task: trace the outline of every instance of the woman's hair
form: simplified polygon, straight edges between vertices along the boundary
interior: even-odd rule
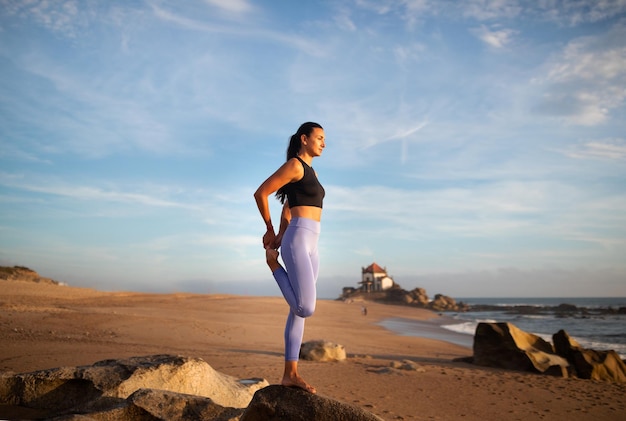
[[[298,128],[297,132],[290,137],[290,139],[286,154],[286,159],[287,161],[297,156],[301,148],[301,136],[303,135],[310,136],[314,128],[324,129],[320,124],[313,122],[305,122]],[[286,195],[285,186],[283,186],[276,193],[276,197],[280,200],[281,204],[285,202]]]

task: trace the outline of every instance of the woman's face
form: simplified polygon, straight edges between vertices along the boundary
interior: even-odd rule
[[[310,156],[315,157],[320,156],[325,146],[325,137],[324,130],[319,128],[314,128],[310,135],[302,137],[302,146],[307,152]]]

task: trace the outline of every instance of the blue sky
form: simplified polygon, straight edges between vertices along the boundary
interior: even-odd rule
[[[363,267],[377,261],[405,289],[419,288],[456,297],[503,296],[626,296],[626,1],[409,1],[359,0],[297,1],[208,0],[186,1],[1,1],[0,6],[0,265],[25,265],[44,275],[73,285],[111,290],[279,295],[265,264],[261,242],[264,226],[251,196],[260,183],[283,163],[287,140],[302,122],[312,120],[324,125],[327,139],[325,153],[312,163],[326,189],[320,244],[322,266],[318,286],[319,297],[336,298],[344,286],[357,286]],[[276,201],[272,209],[276,219],[280,208]]]

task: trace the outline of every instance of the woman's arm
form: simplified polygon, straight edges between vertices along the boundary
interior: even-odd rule
[[[274,249],[278,249],[280,247],[284,233],[291,220],[291,212],[287,201],[285,201],[281,215],[281,220],[278,234],[276,236],[273,246]]]
[[[273,247],[276,241],[276,235],[272,224],[269,205],[268,197],[283,186],[291,182],[296,181],[302,178],[304,174],[304,169],[297,159],[294,158],[289,160],[284,164],[273,174],[261,184],[254,194],[256,203],[262,218],[266,226],[266,232],[263,237],[263,244],[264,248]]]

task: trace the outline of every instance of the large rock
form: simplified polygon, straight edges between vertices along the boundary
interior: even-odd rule
[[[420,306],[425,307],[428,305],[429,301],[430,301],[425,289],[421,288],[415,288],[406,294],[412,298],[412,302]]]
[[[104,360],[91,366],[65,367],[0,377],[0,404],[44,410],[51,414],[89,412],[101,412],[113,407],[127,407],[126,399],[139,389],[153,389],[208,398],[217,405],[227,408],[246,408],[255,391],[268,385],[268,381],[261,379],[240,380],[216,371],[202,359],[168,355],[156,355],[144,357],[135,357],[124,360]]]
[[[561,330],[552,336],[555,349],[555,352],[565,358],[569,361],[572,357],[572,354],[575,349],[580,349],[582,348],[578,342],[573,338],[572,338],[563,330]]]
[[[176,421],[191,420],[235,421],[239,419],[244,410],[240,408],[226,408],[217,404],[210,399],[205,397],[181,394],[162,390],[146,389],[140,389],[132,394],[127,400],[129,405],[140,409],[160,420]]]
[[[237,421],[245,409],[237,408],[225,408],[215,404],[210,398],[181,394],[162,390],[148,389],[140,389],[124,400],[116,404],[112,404],[102,408],[94,408],[89,412],[82,411],[75,414],[66,414],[52,419],[56,421],[86,421],[90,420],[103,421],[193,421],[201,420],[222,421]]]
[[[307,392],[298,388],[293,388],[276,385],[272,385],[256,392],[250,404],[241,417],[239,421],[308,421],[313,420],[336,421],[383,421],[379,417],[366,411],[359,407]]]
[[[440,294],[436,294],[432,302],[428,303],[430,308],[435,311],[457,311],[458,309],[456,302],[453,298]]]
[[[342,345],[327,341],[321,340],[314,340],[306,342],[301,345],[300,358],[305,360],[326,362],[327,361],[342,361],[346,359],[346,354],[345,347]]]
[[[508,323],[479,323],[475,332],[473,348],[473,362],[478,365],[523,371],[530,371],[567,377],[568,362],[562,357],[555,354],[552,344],[533,334],[522,331],[512,324]]]
[[[584,379],[589,379],[612,382],[626,382],[626,365],[616,352],[612,350],[606,351],[598,351],[589,349],[585,349],[576,341],[567,334],[563,329],[553,335],[553,340],[555,347],[557,353],[565,358],[569,362],[571,369],[571,374]]]

